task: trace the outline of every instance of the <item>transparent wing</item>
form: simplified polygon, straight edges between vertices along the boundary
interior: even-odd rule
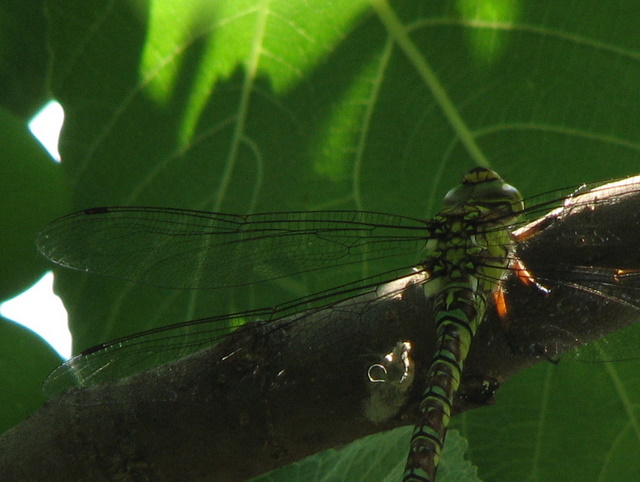
[[[39,235],[37,245],[42,254],[61,266],[160,287],[191,289],[235,287],[288,276],[295,274],[393,256],[407,255],[424,249],[429,236],[430,222],[406,217],[372,212],[338,211],[301,212],[235,215],[166,208],[115,207],[90,209],[63,217],[47,226]]]
[[[525,329],[530,333],[537,331],[537,338],[550,340],[542,351],[554,358],[566,349],[589,343],[569,356],[587,361],[608,361],[639,358],[640,322],[640,252],[637,248],[640,232],[640,176],[578,189],[563,198],[554,210],[513,232],[518,242],[517,254],[536,281],[551,291],[525,306],[521,304],[510,294],[517,309],[512,310],[513,328],[517,333],[519,320],[527,317],[527,312],[535,312],[538,321]],[[534,204],[531,209],[535,212],[539,208]]]
[[[260,330],[261,336],[272,336],[279,331],[286,330],[290,325],[308,322],[318,323],[334,314],[337,310],[347,310],[352,313],[351,322],[359,323],[358,316],[371,305],[396,297],[401,297],[406,288],[428,282],[428,275],[423,272],[400,275],[397,270],[285,303],[280,306],[191,321],[154,329],[95,346],[70,359],[49,375],[43,386],[45,394],[51,396],[74,386],[91,386],[124,378],[165,363],[192,355],[225,339],[240,336],[248,330]],[[234,351],[243,348],[241,342],[230,345]]]
[[[283,276],[391,256],[400,256],[424,250],[433,226],[427,221],[379,213],[339,211],[261,214],[240,216],[171,209],[141,208],[102,208],[73,214],[52,223],[41,234],[37,244],[45,255],[61,265],[155,285],[188,288],[238,286]],[[530,349],[534,340],[546,340],[538,348],[550,357],[629,325],[622,333],[629,332],[640,318],[640,251],[636,248],[640,233],[640,178],[632,178],[576,191],[531,205],[526,211],[531,215],[557,208],[529,224],[513,225],[518,257],[539,283],[551,289],[549,294],[538,293],[534,286],[523,287],[516,271],[506,281],[511,320],[511,334],[516,341],[520,330]],[[287,323],[304,323],[311,312],[329,315],[339,302],[361,294],[376,293],[376,286],[402,276],[400,269],[271,308],[184,323],[139,334],[95,347],[70,360],[51,375],[44,388],[50,395],[75,384],[94,384],[112,380],[188,355],[228,337],[231,327],[251,320],[277,328],[280,320],[288,319]],[[640,335],[617,336],[587,346],[596,348],[580,358],[591,361],[637,358]],[[313,304],[314,310],[295,314]]]
[[[562,355],[562,359],[573,359],[587,362],[620,361],[640,358],[640,272],[606,268],[584,267],[548,268],[537,271],[537,281],[551,290],[539,302],[538,329],[548,332],[537,338],[550,340],[544,351],[552,358]],[[567,348],[575,350],[563,353]],[[546,315],[542,309],[546,306],[547,310]]]

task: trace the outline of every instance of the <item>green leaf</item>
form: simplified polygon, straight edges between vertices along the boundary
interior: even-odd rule
[[[47,65],[49,52],[46,47],[46,22],[43,0],[31,0],[27,2],[20,0],[4,0],[0,5],[0,104],[24,121],[28,121],[47,100]]]
[[[0,317],[0,383],[2,387],[0,399],[0,432],[7,430],[18,423],[35,410],[44,402],[44,396],[41,389],[41,380],[60,363],[60,358],[43,339],[26,328]]]
[[[512,379],[498,392],[496,405],[464,414],[454,424],[469,436],[470,455],[480,466],[479,476],[485,480],[506,481],[523,478],[523,473],[533,480],[631,480],[640,476],[640,463],[638,456],[640,432],[637,419],[637,407],[640,400],[640,380],[637,375],[640,365],[638,361],[593,364],[561,361],[558,365],[548,364],[540,365]]]
[[[294,464],[253,479],[256,482],[277,482],[299,480],[329,481],[348,480],[373,480],[389,482],[400,480],[402,476],[408,447],[412,431],[411,427],[400,428],[363,438],[343,448],[328,450]],[[448,441],[443,453],[443,462],[438,471],[438,482],[456,481],[477,482],[477,468],[464,459],[469,444],[457,431],[453,430],[448,435]]]
[[[100,205],[154,205],[237,212],[325,209],[366,209],[426,218],[435,212],[444,193],[475,165],[488,164],[526,195],[572,185],[635,174],[639,169],[640,36],[628,34],[637,30],[635,3],[592,2],[574,3],[551,1],[464,0],[429,2],[258,0],[111,2],[50,0],[47,4],[50,55],[50,88],[67,113],[61,149],[64,169],[73,191],[74,210]],[[472,458],[486,480],[635,479],[640,446],[633,408],[639,393],[634,372],[617,364],[600,366],[563,363],[522,373],[499,392],[496,405],[458,417],[458,423],[469,435]],[[177,293],[58,271],[58,288],[69,310],[77,350],[123,335],[164,324],[258,306],[266,306],[342,282],[334,278],[297,278],[265,287],[218,293]]]
[[[0,282],[0,300],[15,296],[35,282],[45,271],[47,264],[36,252],[34,241],[37,234],[44,224],[68,211],[69,207],[69,192],[59,165],[54,163],[42,146],[30,133],[25,124],[6,110],[0,107],[0,188],[0,217],[5,235],[0,238],[0,272],[4,274]]]

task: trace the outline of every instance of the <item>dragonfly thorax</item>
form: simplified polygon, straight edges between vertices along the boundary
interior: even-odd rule
[[[522,197],[516,188],[508,184],[494,171],[484,168],[475,168],[467,173],[464,177],[462,183],[448,192],[443,201],[443,208],[439,216],[461,215],[470,222],[477,217],[476,223],[480,224],[495,223],[503,225],[508,224],[524,210],[524,205]]]

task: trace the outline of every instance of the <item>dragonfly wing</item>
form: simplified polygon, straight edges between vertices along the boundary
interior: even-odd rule
[[[143,208],[115,207],[90,209],[66,216],[52,223],[41,232],[37,242],[39,250],[47,257],[61,266],[161,287],[189,289],[235,287],[284,277],[299,273],[393,256],[401,256],[421,251],[428,240],[429,222],[406,217],[369,212],[347,211],[302,212],[234,215],[166,208]]]
[[[51,373],[45,381],[43,389],[47,398],[74,386],[92,386],[124,378],[179,358],[188,356],[230,335],[233,328],[245,323],[255,322],[256,329],[262,319],[270,317],[267,310],[257,310],[253,312],[240,313],[236,315],[224,316],[173,325],[140,333],[93,347],[68,360]]]
[[[385,284],[381,275],[288,302],[278,307],[260,309],[181,323],[146,331],[93,347],[72,358],[55,370],[45,381],[44,390],[48,397],[74,386],[91,386],[125,378],[172,361],[187,357],[223,341],[230,347],[227,356],[234,351],[250,349],[241,342],[248,335],[253,338],[260,337],[292,336],[292,332],[305,330],[310,323],[322,324],[337,316],[349,317],[350,323],[359,324],[364,312],[373,309],[381,303],[402,299],[407,288],[425,283],[429,280],[425,273],[411,273]],[[341,336],[348,331],[344,326],[339,332],[335,326],[323,341],[315,340],[318,346],[329,343],[332,337]],[[394,278],[395,272],[386,274],[388,280]],[[306,309],[308,305],[318,307]],[[423,323],[429,322],[421,317]]]
[[[567,198],[561,207],[514,233],[519,240],[517,255],[537,282],[550,291],[547,295],[529,286],[525,288],[539,292],[528,301],[515,277],[508,283],[510,331],[514,339],[539,340],[519,349],[537,351],[550,358],[556,358],[564,352],[594,341],[623,328],[627,336],[617,335],[603,339],[606,353],[592,345],[602,352],[597,356],[591,351],[592,359],[609,360],[638,358],[637,348],[630,350],[633,340],[639,339],[640,335],[631,335],[640,328],[634,325],[640,320],[640,252],[637,248],[637,241],[640,237],[640,183],[639,176],[598,186]],[[624,339],[625,343],[612,343],[613,338]]]
[[[550,348],[545,351],[554,354],[554,358],[564,351],[575,349],[566,357],[586,361],[615,361],[629,359],[637,359],[640,355],[637,348],[640,341],[640,294],[640,272],[624,272],[619,269],[583,267],[568,267],[563,270],[542,272],[538,280],[551,291],[542,304],[548,307],[549,313],[544,320],[539,320],[540,325],[548,331],[541,339],[547,338]]]

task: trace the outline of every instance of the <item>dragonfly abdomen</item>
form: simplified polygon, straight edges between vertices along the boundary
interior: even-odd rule
[[[485,315],[488,297],[499,290],[513,250],[513,241],[506,227],[524,210],[522,198],[516,189],[506,183],[493,171],[483,168],[475,168],[465,176],[461,185],[449,192],[445,197],[443,210],[434,219],[433,237],[437,239],[434,250],[423,265],[432,278],[432,287],[426,286],[427,294],[433,296],[437,337],[436,351],[426,377],[426,388],[422,395],[417,422],[413,433],[403,482],[434,482],[452,410],[454,396],[460,384],[463,367],[473,337]]]
[[[471,341],[485,313],[486,301],[483,293],[476,290],[477,280],[470,275],[467,283],[457,282],[451,286],[445,287],[436,298],[434,308],[436,313],[437,341],[438,350],[435,354],[427,376],[427,387],[422,396],[422,401],[419,408],[419,417],[412,436],[411,445],[403,481],[406,482],[434,480],[451,414],[453,397],[459,386],[464,362],[468,353]]]

